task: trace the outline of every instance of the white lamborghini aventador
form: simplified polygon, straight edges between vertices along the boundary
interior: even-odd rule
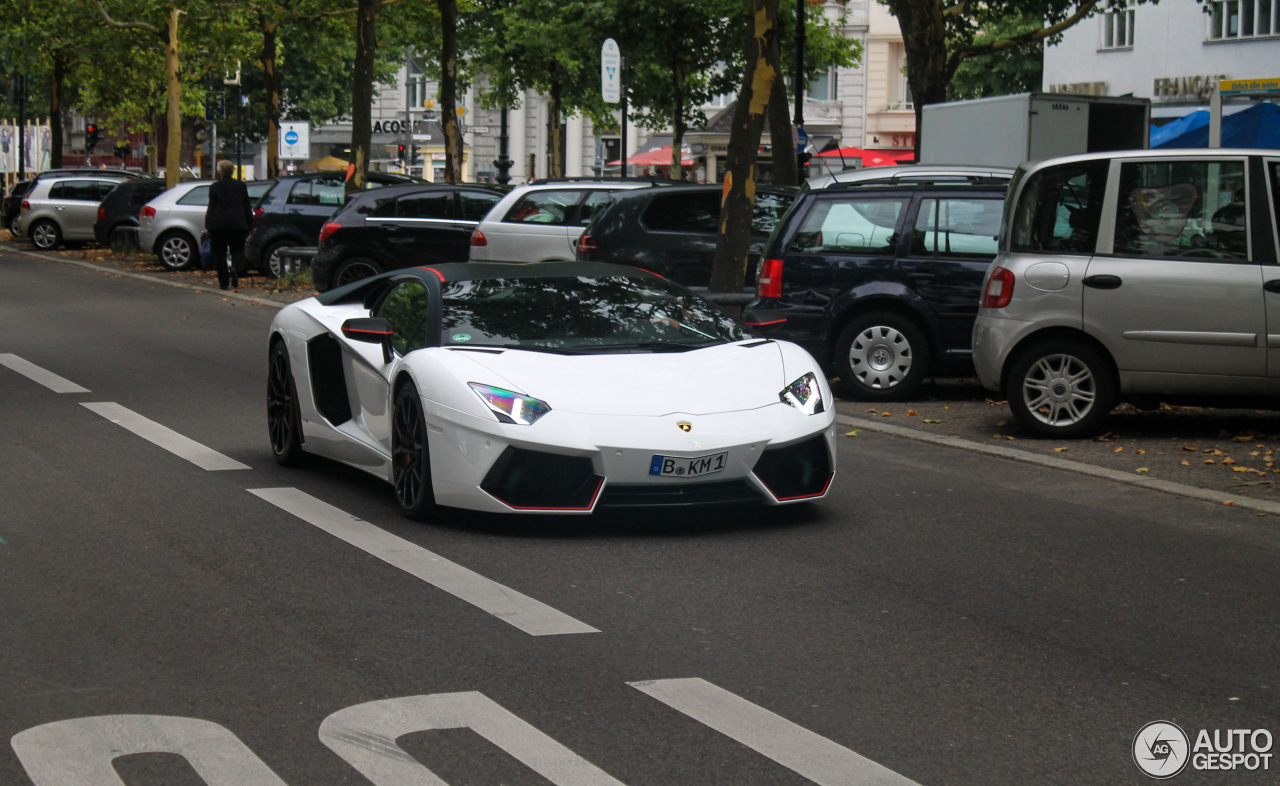
[[[600,507],[743,502],[778,504],[821,498],[829,488],[835,469],[834,407],[831,391],[814,358],[792,343],[758,338],[720,309],[676,284],[636,268],[593,263],[473,263],[401,270],[370,278],[285,307],[272,323],[269,347],[268,419],[272,449],[280,464],[296,464],[305,450],[363,469],[393,483],[401,509],[410,517],[424,517],[435,504],[498,512],[590,513]]]

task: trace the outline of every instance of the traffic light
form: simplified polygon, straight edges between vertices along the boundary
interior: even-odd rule
[[[401,161],[405,161],[406,147],[403,143],[398,146],[398,157]]]
[[[100,140],[101,132],[98,126],[92,122],[86,125],[85,138],[85,147],[86,151],[91,151],[97,144]]]

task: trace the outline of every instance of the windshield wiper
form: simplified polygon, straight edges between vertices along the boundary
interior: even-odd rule
[[[526,345],[522,344],[508,343],[508,344],[497,345],[504,349],[513,349],[554,354],[571,355],[585,354],[579,349],[560,347],[553,347],[542,345]]]

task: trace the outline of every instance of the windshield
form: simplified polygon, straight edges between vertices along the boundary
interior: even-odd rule
[[[631,349],[656,351],[689,349],[751,338],[751,334],[728,314],[704,300],[659,278],[618,276],[593,277],[550,277],[471,280],[442,284],[442,346],[513,346],[569,351],[605,351]]]

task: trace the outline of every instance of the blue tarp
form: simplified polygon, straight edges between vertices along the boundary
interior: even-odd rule
[[[1260,103],[1248,109],[1223,118],[1222,131],[1222,148],[1247,148],[1280,149],[1280,106],[1270,103]],[[1208,148],[1209,111],[1199,110],[1151,132],[1151,149],[1196,148]]]

